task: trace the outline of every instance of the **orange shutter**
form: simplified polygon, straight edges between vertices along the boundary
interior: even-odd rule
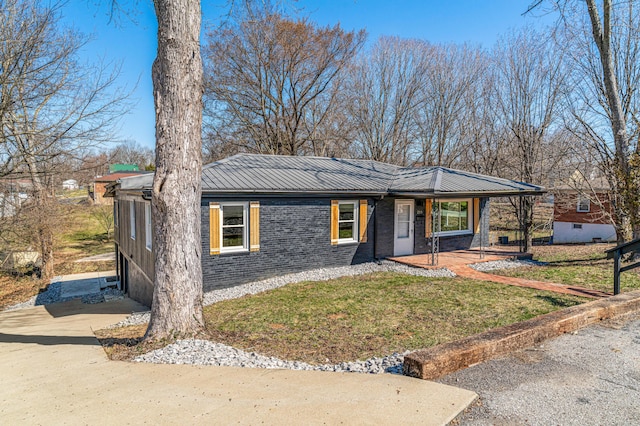
[[[210,229],[209,233],[210,239],[210,255],[216,255],[220,254],[220,245],[221,241],[220,234],[220,203],[209,203],[210,209]]]
[[[339,238],[339,227],[338,223],[339,217],[339,209],[338,200],[331,200],[331,206],[330,231],[331,245],[337,245]]]
[[[259,212],[260,204],[258,201],[250,202],[250,221],[249,225],[250,227],[250,252],[256,252],[260,250],[260,229]]]
[[[430,238],[432,233],[432,219],[433,213],[432,200],[430,199],[426,199],[425,202],[425,236],[426,238]]]
[[[480,199],[478,198],[474,198],[473,201],[474,224],[474,229],[476,234],[480,232]]]
[[[367,242],[367,231],[368,219],[367,210],[368,204],[366,199],[364,200],[360,200],[359,207],[359,218],[360,238],[360,242],[363,243]]]

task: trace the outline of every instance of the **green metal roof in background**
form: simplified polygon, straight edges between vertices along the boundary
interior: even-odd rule
[[[113,164],[109,165],[109,173],[124,172],[135,171],[139,171],[139,168],[137,164]]]

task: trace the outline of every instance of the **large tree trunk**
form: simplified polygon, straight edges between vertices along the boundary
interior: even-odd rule
[[[154,290],[150,322],[145,339],[155,340],[170,336],[193,335],[203,327],[202,307],[201,228],[201,139],[203,82],[199,40],[201,20],[200,0],[154,0],[158,24],[158,55],[153,65],[153,79],[156,114],[156,170],[153,185],[152,212],[154,231],[153,245],[155,254]]]

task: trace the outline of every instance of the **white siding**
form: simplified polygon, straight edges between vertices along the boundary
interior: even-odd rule
[[[574,223],[570,222],[554,222],[553,227],[553,244],[574,243],[584,243],[593,242],[594,237],[602,240],[611,242],[616,240],[616,235],[614,226],[609,224],[602,224],[580,223],[583,228],[579,229],[574,228]]]

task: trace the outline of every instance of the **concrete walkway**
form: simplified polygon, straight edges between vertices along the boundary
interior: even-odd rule
[[[64,298],[73,297],[80,297],[87,294],[96,293],[110,285],[115,285],[117,280],[117,275],[115,270],[114,271],[82,273],[54,277],[51,281],[51,283],[61,282],[61,292],[60,297]]]
[[[475,393],[446,385],[394,375],[374,375],[174,365],[137,364],[109,361],[91,331],[119,321],[133,311],[145,308],[128,299],[88,306],[77,301],[0,313],[0,419],[7,424],[121,424],[125,423],[190,424],[234,423],[247,424],[418,424],[427,425],[446,424],[476,399]]]

